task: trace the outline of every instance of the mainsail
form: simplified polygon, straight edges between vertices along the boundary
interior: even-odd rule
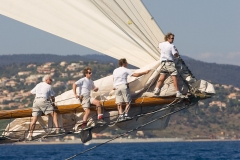
[[[65,0],[55,0],[51,1],[47,0],[36,1],[26,0],[1,0],[0,10],[0,14],[29,25],[55,35],[68,40],[100,52],[117,59],[126,57],[129,63],[140,68],[141,67],[156,61],[159,60],[159,54],[158,45],[163,39],[164,35],[152,17],[146,9],[141,0],[73,0],[69,1]]]

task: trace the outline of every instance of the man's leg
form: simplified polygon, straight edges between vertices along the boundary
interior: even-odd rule
[[[126,103],[126,107],[124,113],[125,111],[124,118],[125,120],[132,119],[132,117],[129,117],[128,114],[130,107],[130,103]]]
[[[99,100],[94,99],[92,102],[92,104],[96,105],[97,109],[98,116],[98,120],[97,123],[99,124],[103,124],[107,123],[103,121],[103,113],[101,104]]]
[[[35,129],[35,125],[37,121],[38,117],[37,116],[33,116],[35,117],[32,117],[32,121],[30,125],[30,132],[29,137],[32,137],[33,131]]]
[[[97,108],[98,119],[103,119],[102,107],[99,100],[94,99],[92,102],[92,104],[94,104]]]
[[[85,108],[85,113],[83,117],[83,121],[86,122],[87,122],[88,117],[90,113],[90,109],[89,108]]]
[[[118,110],[119,115],[122,115],[123,113],[122,107],[122,103],[119,103],[117,104]]]
[[[176,97],[182,97],[182,94],[179,90],[178,85],[177,76],[175,75],[170,76],[172,77],[175,89],[176,89]]]
[[[175,91],[179,91],[178,85],[177,76],[175,75],[170,76],[172,77],[175,89],[177,90]]]
[[[154,90],[154,94],[159,94],[160,90],[160,89],[162,86],[166,77],[166,74],[160,74],[160,76],[157,82],[156,86]]]
[[[118,112],[119,116],[118,121],[120,121],[124,120],[123,110],[122,107],[122,103],[118,103],[117,105],[118,109]]]
[[[89,116],[90,112],[90,109],[88,108],[84,108],[85,114],[84,112],[83,121],[81,127],[83,130],[87,125],[87,120]]]
[[[124,112],[126,113],[124,114],[128,114],[128,112],[130,108],[130,104],[128,103],[126,103],[126,107]]]
[[[93,104],[97,107],[97,111],[98,115],[101,114],[102,114],[102,107],[101,109],[102,105],[101,107],[100,101],[99,101],[95,99],[92,101],[92,105]]]
[[[55,112],[51,112],[53,113],[50,113],[53,118],[53,121],[55,126],[57,130],[59,130],[58,119],[58,114]]]

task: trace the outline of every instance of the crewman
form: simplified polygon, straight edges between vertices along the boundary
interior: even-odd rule
[[[146,74],[150,72],[150,70],[144,71],[146,72],[137,73],[133,73],[132,70],[128,69],[127,66],[128,64],[126,59],[124,58],[123,58],[118,61],[119,67],[114,70],[113,73],[113,81],[115,93],[116,101],[116,103],[118,107],[119,116],[118,120],[121,121],[129,119],[131,119],[132,118],[128,116],[128,112],[130,107],[131,98],[129,86],[127,80],[127,78],[128,76],[139,77]],[[124,114],[123,113],[122,104],[125,103],[126,103]]]
[[[30,127],[30,133],[28,139],[28,140],[32,140],[32,136],[35,125],[39,116],[41,116],[43,112],[46,115],[51,114],[52,118],[53,116],[53,121],[56,128],[55,133],[56,131],[56,134],[60,133],[60,129],[58,124],[57,113],[54,108],[55,108],[55,103],[54,105],[55,99],[54,94],[55,94],[53,90],[51,85],[52,81],[52,79],[50,75],[45,75],[43,78],[43,82],[38,83],[31,91],[32,94],[35,94],[35,98],[33,103],[32,112],[32,117],[33,115],[32,121]]]
[[[95,91],[96,92],[98,91],[98,87],[95,86],[93,81],[91,80],[92,74],[92,69],[88,67],[87,67],[83,70],[83,75],[84,73],[85,77],[80,79],[74,83],[73,84],[73,92],[76,98],[80,99],[80,101],[84,110],[85,110],[85,113],[83,117],[82,129],[84,129],[87,125],[88,115],[89,117],[90,111],[90,105],[92,104],[96,106],[97,108],[98,117],[97,124],[102,124],[103,126],[106,122],[103,119],[102,107],[100,101],[96,99],[91,97],[90,94],[91,90]],[[76,89],[78,86],[79,88],[79,94],[77,94]]]

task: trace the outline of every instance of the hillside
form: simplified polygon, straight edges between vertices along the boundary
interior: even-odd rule
[[[190,69],[197,79],[203,79],[208,80],[214,83],[225,84],[229,85],[233,85],[237,87],[240,87],[240,66],[230,65],[220,64],[212,63],[208,63],[191,59],[187,59],[185,60],[184,60],[188,67]]]
[[[198,80],[199,78],[211,81],[215,85],[216,95],[209,99],[199,102],[199,111],[195,107],[175,114],[171,117],[169,125],[164,131],[144,131],[145,137],[198,137],[196,136],[205,137],[224,137],[237,138],[240,134],[240,124],[238,122],[240,118],[240,88],[236,81],[239,80],[239,66],[223,65],[201,62],[187,57],[183,57],[184,60]],[[5,56],[5,60],[8,59],[0,68],[0,110],[23,108],[31,107],[32,105],[33,96],[28,92],[40,81],[43,74],[53,74],[54,80],[53,86],[57,96],[58,95],[70,89],[73,82],[83,76],[81,72],[85,66],[89,66],[93,68],[93,80],[112,74],[113,70],[117,67],[117,61],[109,57],[100,55],[76,56],[74,60],[71,61],[72,55],[66,62],[66,56],[44,55],[43,57],[49,57],[49,62],[40,63],[43,58],[39,55],[35,56],[27,55],[24,59],[24,55],[18,56],[16,61],[13,56]],[[0,120],[0,129],[4,129],[8,120]],[[53,60],[57,61],[54,63],[49,63]],[[21,63],[17,61],[21,58]],[[65,61],[64,63],[60,61]]]
[[[193,59],[186,56],[182,56],[182,57],[189,68],[197,79],[203,79],[216,83],[222,84],[233,85],[237,87],[240,87],[240,66],[230,65],[212,63],[208,63],[196,60]],[[97,61],[101,63],[108,63],[112,62],[117,65],[117,60],[108,56],[104,55],[86,55],[82,56],[78,55],[69,55],[65,56],[49,54],[18,54],[16,55],[0,55],[0,72],[3,72],[5,64],[6,65],[14,64],[15,65],[25,63],[33,63],[40,64],[48,62],[62,62],[60,61],[72,62],[77,60],[80,61]],[[131,68],[136,68],[132,66],[131,66]]]

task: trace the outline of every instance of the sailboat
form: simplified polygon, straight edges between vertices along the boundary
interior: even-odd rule
[[[59,122],[59,126],[69,133],[75,133],[80,135],[83,142],[91,141],[91,132],[99,133],[108,127],[114,126],[124,130],[129,130],[141,126],[141,130],[161,130],[166,128],[170,119],[171,115],[182,109],[186,109],[195,105],[201,100],[211,97],[215,92],[213,85],[205,80],[197,80],[181,58],[176,58],[175,62],[178,72],[178,82],[181,92],[186,96],[183,98],[176,98],[176,93],[170,75],[166,79],[159,95],[154,95],[153,90],[160,74],[160,53],[158,48],[158,44],[164,41],[164,34],[141,0],[75,0],[69,1],[61,0],[55,1],[43,0],[39,1],[13,0],[2,0],[0,7],[0,14],[44,31],[92,49],[117,59],[126,58],[128,63],[139,68],[135,72],[141,72],[149,69],[152,71],[147,74],[138,78],[132,77],[128,77],[128,81],[133,99],[129,113],[133,118],[130,120],[118,123],[118,113],[114,95],[112,75],[94,81],[95,85],[99,87],[99,91],[91,93],[93,97],[97,98],[101,103],[104,108],[104,119],[108,125],[98,126],[95,124],[96,120],[96,113],[92,112],[87,125],[93,127],[89,130],[81,131],[80,128],[84,111],[81,106],[78,99],[74,98],[72,90],[67,91],[56,97],[56,105],[58,108],[59,114],[58,118]],[[0,111],[0,119],[14,119],[6,128],[0,139],[0,143],[22,141],[27,139],[32,109],[27,109]],[[38,122],[34,132],[33,136],[38,138],[48,134],[50,128],[54,128],[51,116],[43,116],[38,118]],[[148,125],[143,125],[151,121]]]

